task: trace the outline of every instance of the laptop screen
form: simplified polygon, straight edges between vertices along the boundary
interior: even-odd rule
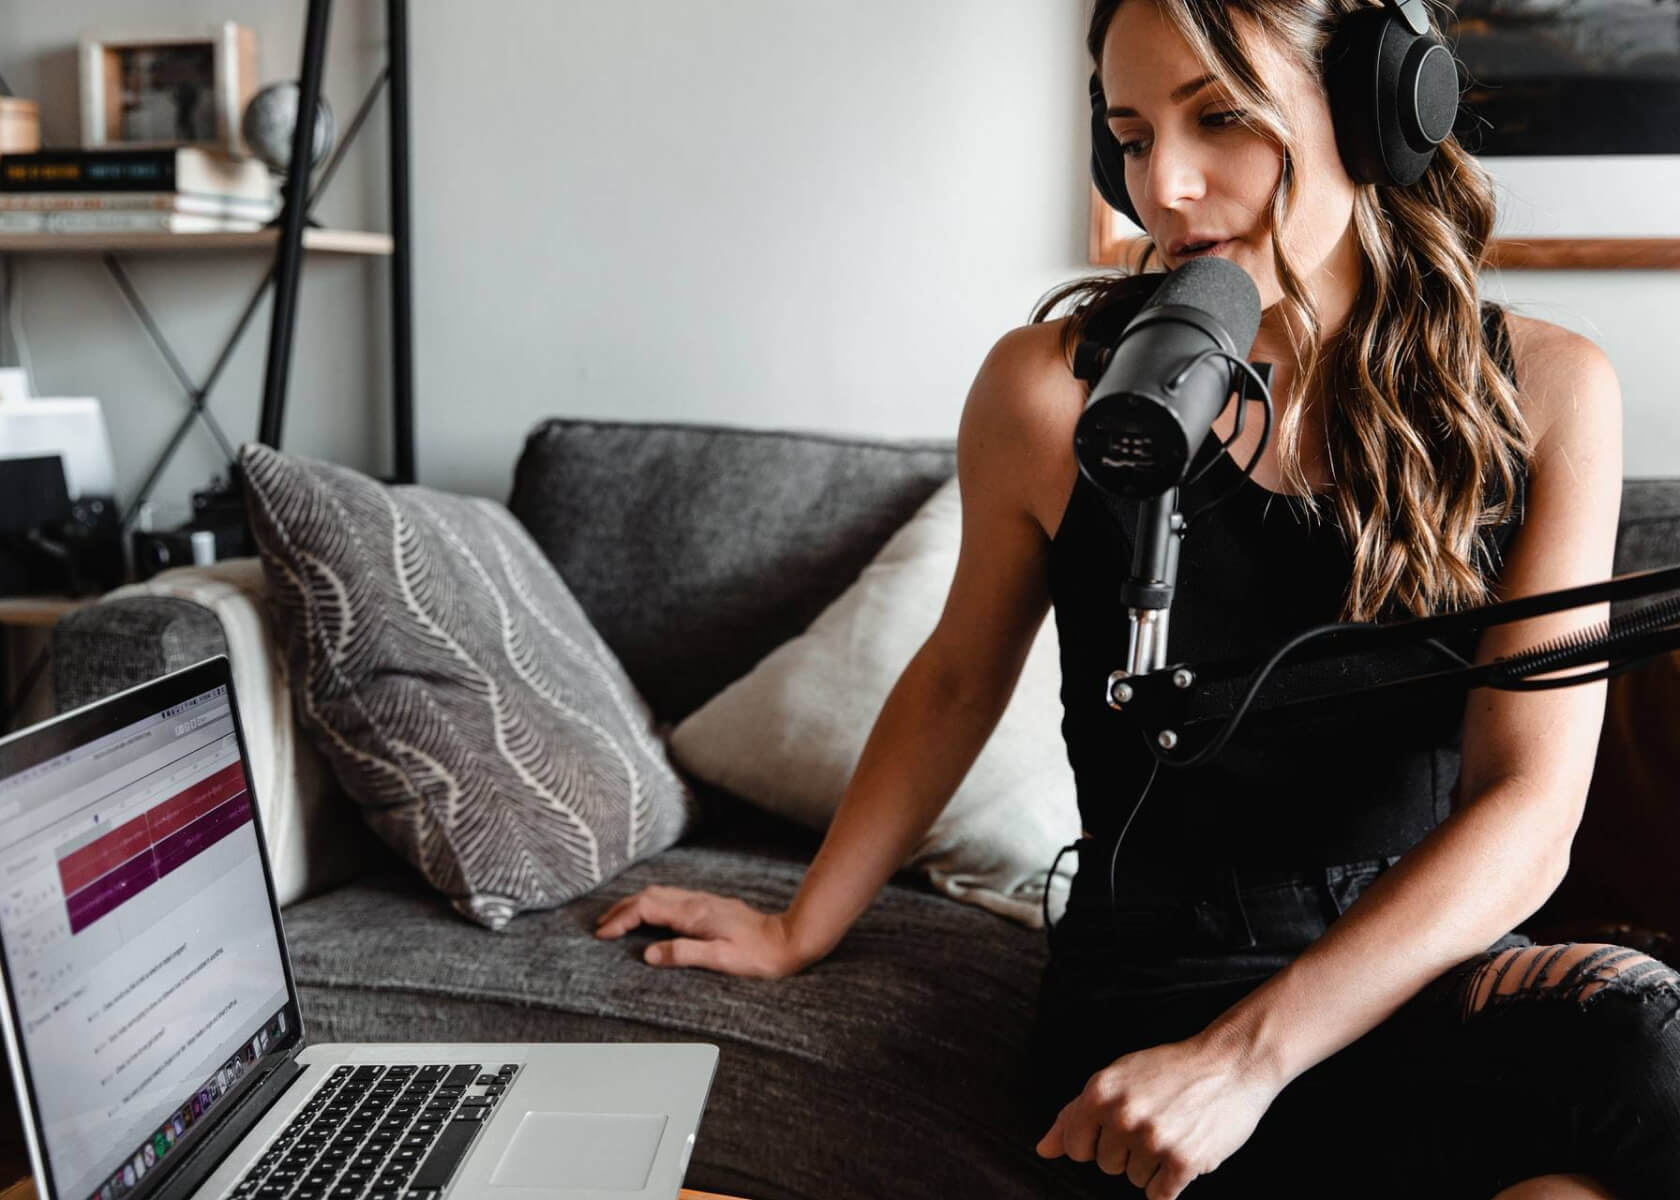
[[[154,1189],[170,1158],[194,1143],[270,1056],[298,1043],[300,1032],[224,660],[213,661],[0,744],[0,931],[11,1020],[7,1032],[27,1090],[39,1157],[57,1198],[136,1196]]]

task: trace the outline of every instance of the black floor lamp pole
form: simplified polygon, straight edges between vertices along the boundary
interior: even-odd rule
[[[396,483],[414,483],[416,478],[413,394],[412,328],[410,235],[409,80],[408,37],[406,18],[407,0],[387,0],[390,129],[389,138],[390,196],[393,249],[391,287],[392,304],[394,477]]]
[[[309,0],[297,104],[297,118],[293,133],[276,266],[276,283],[258,440],[274,449],[280,445],[303,251],[302,238],[307,215],[314,134],[330,14],[330,0]]]

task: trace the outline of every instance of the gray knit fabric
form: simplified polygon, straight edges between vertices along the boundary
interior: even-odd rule
[[[549,564],[502,506],[414,487],[388,488],[356,472],[251,445],[241,453],[250,514],[285,640],[299,719],[375,830],[469,917],[499,930],[518,912],[562,904],[675,842],[690,822],[692,795],[670,766],[645,705]]]
[[[1616,574],[1680,564],[1680,481],[1669,479],[1626,480],[1623,487],[1614,568]]]
[[[228,651],[220,622],[210,610],[190,601],[170,597],[132,596],[85,607],[67,614],[55,625],[52,636],[53,689],[56,706],[61,713]]]
[[[560,910],[524,916],[493,942],[464,923],[447,921],[444,904],[398,874],[378,875],[288,909],[285,920],[310,1040],[698,1040],[719,1045],[720,1063],[685,1183],[692,1188],[765,1200],[912,1200],[1071,1195],[1032,1150],[1042,1132],[1018,1106],[1044,948],[1044,935],[942,897],[908,874],[895,877],[831,955],[799,975],[773,982],[646,966],[639,954],[668,931],[640,931],[614,942],[593,938],[594,919],[620,898],[652,883],[713,890],[769,909],[789,902],[816,843],[808,834],[777,824],[773,833],[708,834],[630,869],[597,892]]]

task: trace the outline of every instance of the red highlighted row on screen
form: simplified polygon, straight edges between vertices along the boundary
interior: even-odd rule
[[[242,764],[235,762],[57,861],[67,905],[70,930],[75,934],[251,820]]]

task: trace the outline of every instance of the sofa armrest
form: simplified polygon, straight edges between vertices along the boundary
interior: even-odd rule
[[[228,656],[267,851],[280,903],[287,904],[354,877],[373,839],[340,791],[320,755],[303,735],[294,718],[286,661],[268,604],[266,582],[258,559],[241,559],[165,572],[151,580],[115,591],[99,602],[61,618],[53,633],[54,686],[61,710],[85,704],[221,653]]]
[[[162,595],[134,594],[114,597],[67,614],[55,626],[52,635],[53,687],[59,712],[82,706],[226,651],[227,641],[220,621],[211,610],[193,601]]]

